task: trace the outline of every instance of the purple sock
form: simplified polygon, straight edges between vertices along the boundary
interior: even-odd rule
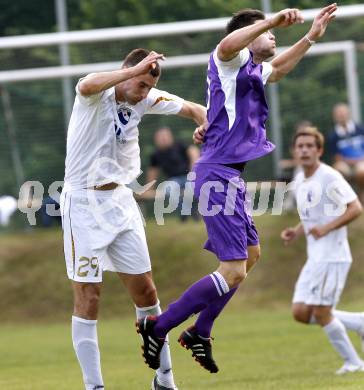
[[[237,288],[232,288],[228,293],[218,297],[215,301],[211,302],[203,311],[201,311],[199,316],[195,324],[197,330],[199,335],[205,338],[209,338],[210,336],[212,327],[215,320],[219,315],[223,309],[230,300],[237,290]]]
[[[164,338],[169,331],[180,324],[193,314],[195,314],[207,307],[210,303],[228,292],[228,287],[225,281],[218,272],[213,272],[215,273],[206,276],[195,283],[186,290],[178,300],[170,304],[167,310],[165,311],[158,317],[158,321],[154,328],[154,332],[157,337]]]

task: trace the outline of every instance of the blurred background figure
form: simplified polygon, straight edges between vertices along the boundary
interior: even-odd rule
[[[11,216],[14,214],[17,209],[17,203],[16,199],[12,196],[5,195],[0,197],[0,226],[7,226],[9,225]]]
[[[192,144],[188,146],[181,142],[174,139],[173,133],[169,127],[162,127],[155,132],[154,137],[155,150],[150,158],[150,165],[147,172],[147,181],[148,183],[161,177],[162,175],[165,180],[172,181],[178,184],[180,189],[180,193],[174,193],[169,191],[168,195],[171,197],[177,196],[180,198],[177,210],[180,220],[185,221],[188,217],[188,215],[182,215],[181,212],[182,201],[188,173],[191,169],[193,165],[198,158],[200,153],[198,148]],[[199,217],[196,204],[193,204],[191,215],[193,219],[198,220]]]
[[[350,109],[346,103],[338,103],[333,108],[333,119],[335,126],[329,136],[329,150],[333,159],[333,167],[343,174],[343,175],[347,180],[352,181],[358,193],[360,199],[363,203],[364,197],[364,126],[354,123],[351,117]]]
[[[39,211],[41,226],[46,228],[50,227],[54,225],[57,226],[57,225],[61,226],[62,223],[60,211],[60,204],[59,193],[57,200],[50,196],[46,196],[42,201],[42,205]]]

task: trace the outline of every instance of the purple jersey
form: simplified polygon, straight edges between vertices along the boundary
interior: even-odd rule
[[[204,140],[200,163],[218,163],[225,164],[246,162],[263,156],[269,153],[274,149],[274,145],[266,139],[265,123],[268,116],[268,108],[263,87],[272,71],[270,63],[255,64],[251,53],[246,47],[234,59],[225,62],[218,59],[216,48],[210,56],[207,79],[207,117],[209,124]]]

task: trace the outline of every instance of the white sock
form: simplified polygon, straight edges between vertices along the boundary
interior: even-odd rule
[[[72,315],[72,335],[73,345],[82,370],[83,378],[86,390],[91,390],[98,386],[103,386],[103,381],[101,372],[100,355],[98,344],[97,331],[97,320],[86,320]]]
[[[166,387],[175,387],[173,374],[172,369],[172,365],[170,353],[168,335],[165,340],[165,344],[161,351],[160,358],[160,368],[156,371],[158,379],[159,384]],[[162,313],[159,302],[154,306],[139,308],[141,307],[136,307],[136,315],[138,319],[142,318],[148,315],[159,315]]]
[[[350,312],[335,310],[333,310],[332,314],[342,322],[346,329],[354,331],[360,334],[364,334],[364,314],[359,312],[355,313],[356,312]]]
[[[333,346],[347,364],[348,363],[356,365],[362,364],[361,360],[353,346],[347,334],[344,326],[339,319],[334,317],[334,319],[330,323],[323,327],[323,329],[327,335],[330,341]]]

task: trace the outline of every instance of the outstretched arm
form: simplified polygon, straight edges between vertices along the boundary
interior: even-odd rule
[[[278,81],[292,70],[302,58],[314,42],[323,36],[329,23],[335,16],[333,14],[337,9],[336,3],[335,3],[323,8],[315,18],[309,32],[293,46],[272,60],[271,63],[273,70],[268,80],[270,82],[274,82]]]
[[[182,108],[178,114],[177,115],[191,119],[195,121],[198,125],[202,125],[205,121],[207,112],[205,107],[199,104],[188,101],[184,101],[183,104]]]
[[[296,239],[300,236],[304,234],[304,232],[303,225],[300,223],[295,226],[296,227],[291,227],[284,229],[281,233],[281,238],[283,241],[285,246],[286,245],[287,245],[292,241]]]
[[[101,92],[129,79],[148,72],[152,69],[155,63],[160,59],[164,59],[164,55],[151,51],[149,55],[136,65],[132,67],[119,69],[115,71],[94,73],[90,74],[80,81],[79,90],[82,96],[90,96]]]
[[[277,27],[286,27],[296,23],[303,23],[303,19],[299,10],[297,9],[285,9],[276,14],[272,18],[260,21],[248,26],[234,31],[225,37],[219,44],[217,54],[218,58],[223,61],[228,61],[236,57],[239,52],[250,44],[255,39],[262,34],[268,31],[269,29]]]

